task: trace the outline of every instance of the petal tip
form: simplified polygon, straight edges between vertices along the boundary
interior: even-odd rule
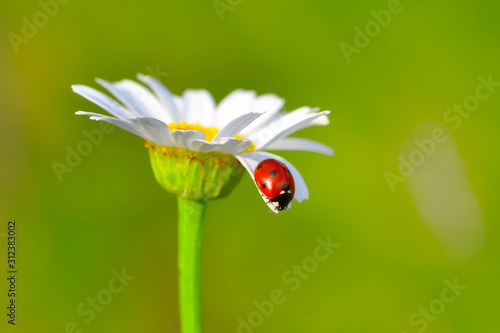
[[[81,87],[85,87],[83,85],[75,84],[76,85],[71,85],[72,90],[73,92],[77,92],[77,90],[83,88]]]
[[[103,79],[97,78],[95,78],[95,82],[96,82],[101,85],[104,86],[108,84],[111,84],[111,82],[109,82]]]

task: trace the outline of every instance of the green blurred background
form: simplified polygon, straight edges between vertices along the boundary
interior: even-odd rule
[[[293,206],[293,211],[277,215],[270,212],[246,175],[230,197],[209,203],[204,242],[203,300],[205,332],[498,332],[500,327],[499,306],[499,159],[497,153],[500,91],[493,91],[456,130],[443,117],[448,109],[475,94],[479,76],[500,81],[498,1],[402,1],[389,23],[372,33],[371,40],[347,61],[340,46],[343,42],[355,46],[356,26],[363,30],[374,18],[372,13],[390,8],[388,1],[305,1],[221,0],[227,7],[221,18],[212,1],[74,1],[59,5],[58,11],[38,28],[38,32],[13,48],[11,31],[21,37],[25,16],[30,22],[43,8],[37,1],[0,1],[0,72],[1,148],[0,183],[1,237],[5,236],[9,218],[18,221],[18,302],[16,327],[6,324],[7,280],[1,279],[2,332],[179,332],[176,275],[176,199],[156,184],[142,140],[122,130],[112,131],[60,183],[52,167],[54,160],[64,164],[68,146],[74,148],[85,138],[82,131],[97,129],[99,124],[74,115],[75,110],[102,111],[70,90],[72,83],[96,86],[95,76],[110,80],[134,78],[137,72],[155,75],[177,95],[189,88],[206,88],[219,100],[234,89],[243,88],[285,97],[287,111],[307,104],[331,110],[331,126],[303,130],[299,135],[324,142],[336,150],[334,158],[303,152],[280,152],[301,171],[310,189],[310,200]],[[412,174],[391,188],[386,179],[387,173],[398,174],[399,157],[407,158],[418,149],[413,139],[426,140],[434,128],[446,128],[447,137]],[[314,254],[318,236],[341,245],[292,291],[282,275]],[[105,296],[113,271],[123,269],[135,278],[92,318],[78,314],[76,309],[90,297]],[[238,328],[238,317],[248,321],[257,308],[254,302],[267,301],[275,288],[283,291],[287,300],[254,327]],[[441,301],[447,290],[445,279],[468,287],[449,303]],[[6,270],[6,242],[0,237],[2,277]],[[430,307],[428,319],[418,312]]]

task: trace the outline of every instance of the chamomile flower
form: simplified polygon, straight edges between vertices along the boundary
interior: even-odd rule
[[[266,196],[258,185],[254,176],[257,167],[264,160],[275,160],[284,164],[293,177],[295,185],[294,199],[300,202],[309,198],[308,189],[303,177],[295,167],[285,159],[267,151],[280,150],[293,150],[314,152],[333,156],[333,150],[324,144],[308,139],[288,136],[300,130],[315,125],[327,125],[329,111],[319,112],[318,108],[302,107],[290,112],[282,111],[284,100],[273,94],[257,95],[255,91],[235,90],[217,104],[211,94],[205,90],[187,90],[180,96],[173,95],[162,83],[150,76],[139,74],[138,78],[144,85],[131,80],[124,80],[113,83],[98,79],[97,82],[112,94],[118,101],[95,89],[81,85],[74,85],[72,90],[110,113],[113,117],[79,110],[76,114],[89,116],[92,120],[105,121],[139,136],[144,139],[149,150],[157,180],[168,190],[182,196],[187,196],[197,200],[206,200],[223,195],[227,190],[231,179],[238,178],[238,170],[243,166],[256,184],[260,193],[271,210],[277,213],[283,209],[290,209],[289,203],[285,207],[277,205],[275,200]],[[178,164],[185,166],[178,172]]]

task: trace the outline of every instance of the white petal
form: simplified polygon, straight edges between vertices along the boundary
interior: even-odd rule
[[[148,138],[135,127],[135,126],[128,122],[124,120],[106,116],[102,116],[96,115],[95,116],[91,116],[90,119],[98,121],[104,121],[123,129],[134,134],[143,138],[143,139],[147,139]],[[82,114],[84,113],[79,113]]]
[[[207,153],[213,151],[216,145],[210,141],[203,140],[201,139],[196,139],[198,140],[193,140],[190,144],[189,149],[190,149],[197,152]]]
[[[226,145],[224,145],[226,146],[221,148],[221,152],[234,155],[240,153],[252,145],[250,140],[239,140],[231,138],[230,138]]]
[[[131,117],[131,113],[116,101],[104,94],[90,87],[82,85],[73,85],[72,88],[74,92],[82,96],[88,100],[99,106],[113,115],[119,118],[124,119]]]
[[[217,151],[226,154],[231,154],[233,155],[243,151],[251,145],[251,141],[247,140],[241,140],[233,138],[225,138],[218,141],[195,140],[191,143],[190,148],[192,150],[205,153],[213,151]]]
[[[221,101],[217,107],[215,118],[214,125],[220,128],[224,127],[227,123],[236,118],[248,112],[249,108],[252,103],[256,98],[256,91],[248,91],[239,89],[232,92],[228,95]]]
[[[272,120],[272,122],[289,123],[293,120],[306,115],[309,114],[315,113],[321,110],[317,106],[316,108],[312,108],[307,106],[305,106],[289,112],[282,112],[278,114],[276,118]]]
[[[308,106],[304,106],[289,112],[285,112],[283,113],[285,117],[286,116],[295,117],[307,114],[312,113],[318,112],[320,109],[321,108],[317,107],[312,108]]]
[[[287,138],[282,138],[277,141],[272,143],[267,146],[266,150],[286,150],[305,151],[314,152],[330,156],[334,155],[334,151],[329,147],[321,143],[316,141],[303,138],[289,137],[285,137]]]
[[[92,118],[96,118],[107,117],[104,115],[92,112],[80,111],[78,111],[74,113],[77,115],[81,115],[88,116],[92,119]],[[123,119],[126,121],[128,121],[128,119]]]
[[[149,86],[155,93],[157,97],[161,102],[166,111],[169,113],[169,117],[173,122],[178,123],[180,122],[180,112],[174,100],[173,95],[168,88],[163,85],[160,81],[153,77],[148,75],[138,74],[137,77],[138,79]]]
[[[155,118],[147,117],[139,117],[131,119],[130,118],[130,122],[143,134],[148,137],[148,140],[162,146],[172,146],[173,142],[171,136],[171,132],[169,128],[166,124],[159,120]]]
[[[206,138],[205,137],[205,133],[201,131],[193,130],[176,130],[172,132],[172,139],[174,143],[177,147],[186,149],[190,149],[191,144],[194,140],[198,140]]]
[[[256,133],[263,131],[263,132],[269,132],[270,128],[275,132],[290,126],[294,120],[301,117],[318,112],[321,108],[313,108],[305,106],[290,112],[284,111],[278,112],[274,117],[258,128],[253,128],[249,127],[243,130],[241,134],[245,136],[252,136]],[[327,116],[323,117],[319,117],[322,121],[315,120],[314,125],[323,125],[322,122],[325,120],[322,118],[326,118],[327,123],[324,125],[328,124],[328,117]]]
[[[269,126],[263,129],[248,136],[256,145],[256,149],[263,150],[269,145],[278,140],[282,138],[292,134],[298,130],[312,126],[317,119],[325,116],[329,114],[329,111],[322,111],[324,112],[303,115],[298,117],[294,119],[288,124],[283,128],[273,128]]]
[[[331,124],[330,123],[329,119],[327,115],[320,117],[316,119],[311,123],[314,125],[325,126],[329,124]]]
[[[212,126],[214,116],[215,108],[215,102],[212,96],[208,91],[201,89],[197,90],[189,89],[184,92],[182,97],[184,104],[184,115],[183,120],[190,124],[199,124],[206,127]]]
[[[96,81],[109,91],[132,111],[138,116],[151,117],[159,119],[167,123],[172,122],[168,115],[153,94],[145,88],[134,81],[128,80],[123,80],[115,83],[111,83],[97,78]]]
[[[262,115],[262,113],[247,113],[236,118],[231,121],[218,132],[214,138],[214,140],[224,137],[233,137],[239,133],[244,128],[254,121],[256,119]]]
[[[133,97],[133,102],[136,103],[137,107],[142,109],[145,114],[146,112],[148,117],[152,117],[160,120],[168,124],[172,122],[172,119],[170,114],[161,104],[159,100],[150,90],[146,88],[142,85],[134,81],[126,79],[115,83],[115,87],[124,91],[128,91]]]
[[[239,154],[235,156],[242,164],[246,168],[255,184],[254,173],[255,169],[260,162],[266,159],[275,159],[283,163],[288,167],[294,178],[295,186],[295,193],[294,198],[299,202],[309,199],[309,194],[307,186],[303,178],[296,168],[289,162],[283,158],[279,156],[270,153],[264,152],[254,152],[250,153],[245,153]],[[276,212],[271,205],[267,204],[272,210]],[[259,188],[257,188],[262,195]],[[262,198],[266,201],[265,197]]]
[[[180,96],[174,95],[173,98],[174,102],[176,106],[179,111],[180,117],[179,115],[180,119],[179,118],[178,123],[182,122],[184,120],[182,119],[184,116],[184,104],[182,99]]]
[[[125,119],[126,120],[105,116],[95,113],[80,111],[75,114],[90,116],[90,119],[95,120],[100,120],[105,121],[135,134],[145,139],[153,142],[159,145],[166,146],[172,146],[173,142],[171,138],[171,133],[169,127],[164,123],[157,119],[148,117],[141,117]]]
[[[250,112],[265,112],[265,114],[248,126],[242,133],[249,133],[253,130],[261,127],[265,124],[269,123],[272,118],[281,110],[285,102],[283,99],[273,94],[268,94],[264,95],[258,96],[256,100],[251,104],[248,110]]]

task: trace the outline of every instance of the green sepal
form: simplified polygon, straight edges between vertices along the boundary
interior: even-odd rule
[[[170,147],[160,146],[148,141],[147,140],[146,145],[149,149],[152,167],[157,181],[163,188],[179,197],[195,200],[206,201],[226,196],[234,187],[242,177],[244,169],[240,162],[233,155],[216,152],[202,153],[176,147]]]

